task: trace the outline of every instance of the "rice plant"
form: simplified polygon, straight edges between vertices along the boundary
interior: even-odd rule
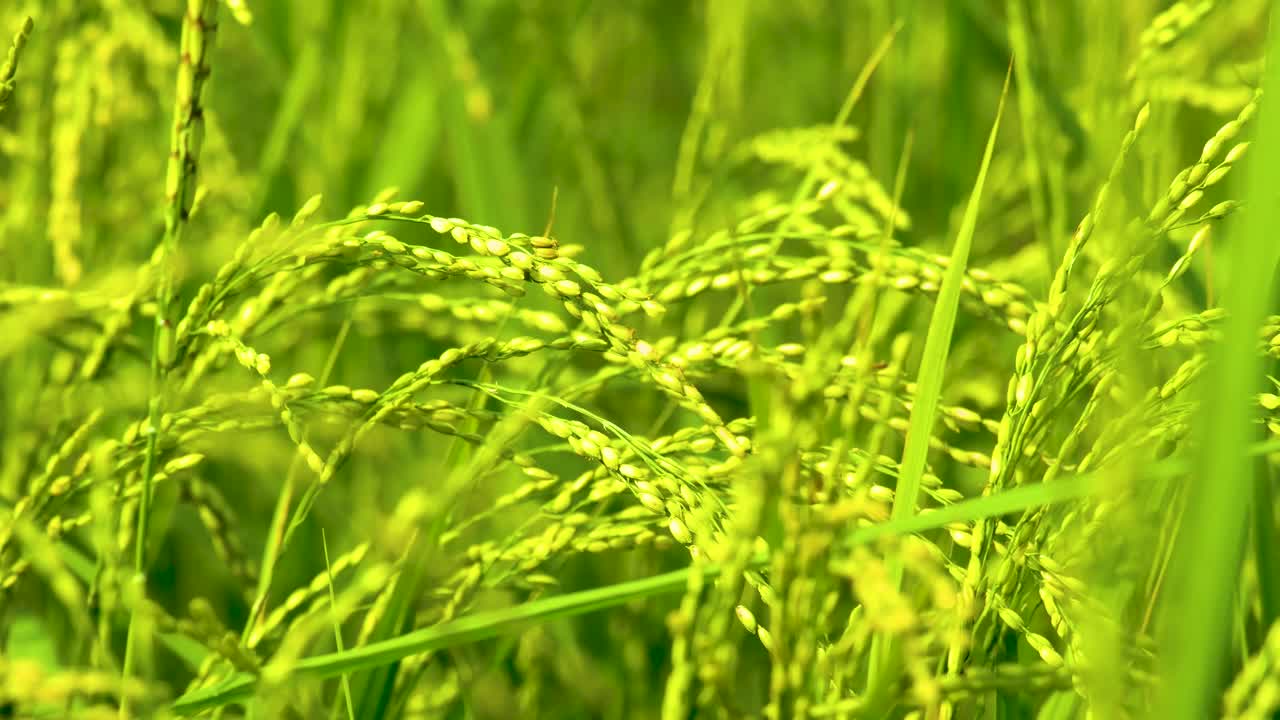
[[[0,14],[0,404],[0,716],[32,718],[722,718],[726,719],[1267,718],[1280,711],[1280,586],[1274,481],[1280,457],[1280,310],[1275,300],[1280,75],[1269,2],[829,0],[604,3],[417,0],[13,0]]]

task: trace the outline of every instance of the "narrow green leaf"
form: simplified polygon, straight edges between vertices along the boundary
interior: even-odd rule
[[[1280,207],[1274,197],[1280,177],[1280,118],[1271,93],[1280,92],[1280,36],[1273,20],[1264,83],[1265,89],[1245,191],[1247,211],[1234,217],[1224,246],[1226,282],[1222,282],[1222,305],[1228,313],[1221,341],[1211,351],[1198,419],[1199,442],[1196,450],[1184,528],[1176,546],[1161,625],[1163,656],[1163,684],[1151,717],[1180,720],[1215,716],[1231,650],[1233,615],[1247,536],[1246,528],[1256,470],[1248,456],[1262,367],[1256,348],[1258,330],[1268,310],[1270,286],[1280,249],[1273,234],[1280,223]]]
[[[515,607],[477,613],[450,622],[404,634],[399,637],[340,652],[320,655],[301,661],[295,671],[295,678],[323,679],[391,663],[411,655],[463,645],[539,623],[594,612],[644,598],[684,591],[691,567],[660,575],[527,603]],[[855,546],[889,536],[938,529],[954,522],[981,520],[1078,499],[1092,492],[1097,485],[1089,474],[1060,479],[1048,485],[1032,485],[964,501],[939,510],[862,529],[850,534],[845,544]],[[174,712],[182,716],[240,701],[252,695],[257,679],[241,673],[220,684],[188,693],[171,705]],[[1150,477],[1167,477],[1187,470],[1184,463],[1168,460],[1147,470]],[[1255,454],[1280,450],[1280,441],[1254,447]],[[719,566],[710,563],[701,567],[711,576],[719,572]],[[767,557],[755,557],[754,566],[767,564]]]
[[[971,248],[983,191],[998,134],[1012,71],[1010,64],[980,169],[969,199],[931,317],[922,360],[916,382],[917,390],[912,407],[891,518],[899,522],[916,516],[920,490],[954,328],[964,276]],[[868,681],[868,692],[872,716],[877,716],[888,709],[883,704],[891,701],[891,690],[896,684],[896,646],[889,638],[877,635],[871,647],[871,669]],[[888,566],[891,584],[897,586],[902,583],[903,567],[900,559],[890,558]]]
[[[326,577],[330,608],[333,609],[336,605],[331,564],[327,544],[327,537],[322,529],[322,543],[325,565]],[[349,720],[354,720],[354,708],[349,683],[349,679],[346,674],[342,674],[340,680],[346,713]],[[332,620],[335,642],[335,646],[340,653],[345,649],[343,641],[340,621],[335,615]]]

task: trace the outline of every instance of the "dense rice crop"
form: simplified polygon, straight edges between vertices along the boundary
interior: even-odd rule
[[[917,718],[1271,718],[1280,708],[1280,585],[1274,484],[1280,456],[1280,318],[1271,281],[1277,265],[1280,64],[1267,62],[1268,1],[652,0],[9,0],[0,18],[0,204],[0,716],[31,718]]]

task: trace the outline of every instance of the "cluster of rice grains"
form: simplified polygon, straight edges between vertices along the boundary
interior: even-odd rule
[[[1128,79],[1139,98],[1232,113],[1190,165],[1154,182],[1142,149],[1158,111],[1134,102],[1118,150],[1046,277],[1042,252],[985,252],[960,275],[959,322],[919,489],[914,528],[876,532],[893,515],[916,403],[925,327],[954,258],[936,252],[952,239],[914,236],[910,197],[884,187],[850,149],[858,133],[843,122],[758,135],[727,154],[735,168],[758,163],[811,190],[781,202],[773,187],[734,203],[735,222],[681,227],[625,277],[610,278],[587,262],[608,252],[604,237],[576,246],[441,215],[389,188],[337,219],[323,220],[320,196],[247,228],[242,177],[204,95],[220,2],[185,1],[179,48],[145,12],[105,0],[102,11],[52,47],[30,53],[31,20],[22,22],[0,74],[0,104],[39,105],[23,74],[52,79],[52,108],[3,131],[5,232],[48,221],[46,264],[0,283],[7,412],[0,486],[1,703],[31,716],[110,717],[254,713],[254,717],[452,717],[487,693],[512,716],[844,718],[960,718],[1038,710],[1046,717],[1141,715],[1149,700],[1158,658],[1151,623],[1183,497],[1174,483],[1139,481],[1134,468],[1168,458],[1186,443],[1195,406],[1190,392],[1225,314],[1184,286],[1221,220],[1241,208],[1221,188],[1246,153],[1261,94],[1229,83],[1171,83],[1185,59],[1176,51],[1214,4],[1180,2],[1152,22]],[[77,153],[95,125],[172,122],[158,242],[103,252],[126,210],[150,217],[146,202],[115,209],[82,194],[84,173],[109,169],[112,188],[139,188],[155,174]],[[1227,717],[1265,717],[1280,706],[1280,646],[1273,627],[1224,697]],[[1086,472],[1109,481],[1105,495],[968,513],[958,503],[1066,481]],[[173,116],[126,117],[123,105],[160,103],[162,77],[112,84],[91,68],[133,62],[154,75],[180,57]],[[1010,171],[985,233],[1025,224],[1011,204],[1029,189]],[[1261,330],[1257,352],[1280,358],[1280,316]],[[578,630],[530,623],[610,607]],[[1267,428],[1280,435],[1280,394],[1257,396]],[[56,151],[46,168],[22,149],[46,137]],[[99,274],[93,260],[139,258],[126,272]],[[1135,208],[1134,177],[1145,172],[1151,205]],[[875,655],[887,638],[896,652],[887,672]],[[243,2],[225,2],[237,22],[250,21]],[[182,578],[174,588],[156,580],[156,567]]]

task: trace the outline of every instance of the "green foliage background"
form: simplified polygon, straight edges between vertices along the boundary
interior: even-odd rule
[[[0,694],[17,717],[145,717],[204,712],[224,717],[871,718],[1265,717],[1280,708],[1272,448],[1280,399],[1268,373],[1280,346],[1271,286],[1278,131],[1261,96],[1270,2],[955,0],[365,0],[13,0],[0,9],[0,30],[20,31],[0,76]]]

